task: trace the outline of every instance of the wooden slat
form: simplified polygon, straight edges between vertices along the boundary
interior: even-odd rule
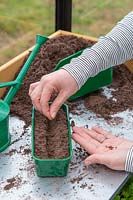
[[[131,60],[130,60],[124,63],[128,69],[129,69],[132,74],[133,72],[133,59]]]
[[[82,38],[96,42],[98,41],[98,39],[94,37],[83,35],[79,34],[66,31],[60,30],[58,30],[58,31],[49,36],[49,38],[51,38],[61,35],[73,35],[78,37],[82,37]]]

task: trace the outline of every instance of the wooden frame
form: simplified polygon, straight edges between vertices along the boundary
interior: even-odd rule
[[[33,45],[32,47],[25,51],[9,61],[9,62],[6,63],[0,67],[0,82],[6,82],[14,80],[15,76],[15,75],[18,71],[24,62],[25,60],[28,56],[31,50],[32,51],[34,47]],[[97,42],[98,40],[97,38],[89,36],[86,36],[78,34],[65,31],[59,30],[58,31],[50,35],[49,38],[51,38],[62,35],[73,35],[78,37],[82,37],[82,38],[91,40],[92,41]],[[129,60],[131,61],[127,61],[125,64],[132,73],[133,71],[133,60]],[[5,88],[1,88],[0,91],[0,97],[2,97],[5,91]]]

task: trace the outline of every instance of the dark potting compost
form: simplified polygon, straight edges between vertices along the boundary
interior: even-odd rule
[[[111,85],[109,87],[112,91],[112,97],[108,99],[102,93],[103,89],[99,90],[88,95],[84,98],[84,101],[86,108],[92,111],[97,114],[97,115],[106,119],[106,120],[110,120],[111,119],[111,115],[116,113],[119,112],[125,111],[127,109],[133,110],[133,74],[130,73],[128,69],[123,65],[121,65],[119,66],[114,67],[113,76],[113,81]],[[116,120],[119,124],[120,119],[116,118]]]
[[[66,115],[65,111],[61,110],[57,113],[57,115],[55,119],[51,121],[47,119],[44,115],[36,111],[35,114],[35,127],[34,131],[35,143],[35,156],[41,159],[54,158],[54,159],[59,158],[65,158],[69,156],[69,148],[68,133],[68,129],[67,124]]]

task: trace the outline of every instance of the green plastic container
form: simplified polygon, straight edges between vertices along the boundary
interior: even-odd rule
[[[69,119],[68,114],[68,106],[64,104],[63,106],[62,104],[62,109],[66,112],[66,116],[68,123],[68,131],[69,149],[69,157],[68,157],[61,159],[40,159],[35,156],[34,149],[35,148],[34,143],[34,136],[35,118],[35,110],[33,107],[32,112],[32,156],[34,160],[36,168],[37,175],[40,177],[55,177],[66,176],[67,174],[68,169],[70,161],[72,157],[72,145],[71,132]]]
[[[13,81],[8,82],[0,83],[0,88],[6,87],[10,87],[10,88],[4,99],[5,100],[0,100],[0,152],[4,151],[8,146],[10,144],[11,138],[9,131],[9,121],[10,105],[12,100],[16,94],[19,89],[26,74],[31,65],[32,62],[34,58],[36,53],[37,53],[40,48],[42,44],[48,40],[48,38],[40,35],[37,35],[36,38],[36,45],[34,49],[30,55],[28,59],[23,66],[15,80]]]
[[[89,78],[85,84],[73,95],[67,100],[71,101],[78,98],[83,96],[91,92],[95,91],[100,88],[109,84],[112,82],[113,73],[113,69],[111,68],[108,69],[101,72],[97,75],[94,77]],[[70,63],[71,59],[76,57],[80,56],[83,51],[84,50],[80,50],[80,51],[63,59],[60,61],[59,62],[54,69],[54,71],[59,69],[65,65],[69,63]]]
[[[95,91],[100,88],[104,86],[109,85],[112,81],[113,72],[112,68],[110,68],[101,72],[97,75],[94,77],[89,78],[86,83],[82,86],[80,90],[78,91],[67,100],[71,101],[74,100],[87,94],[91,92]],[[59,63],[55,66],[56,67],[52,70],[55,71],[59,69],[66,64],[70,63],[71,59],[76,57],[80,55],[84,49],[78,52],[63,59],[59,61]],[[35,49],[33,50],[34,54],[34,58],[35,57],[38,51],[35,51]],[[40,45],[39,49],[41,47]]]

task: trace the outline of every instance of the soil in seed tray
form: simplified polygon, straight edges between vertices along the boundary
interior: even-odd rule
[[[65,111],[64,111],[61,109],[58,113],[55,119],[51,121],[49,120],[40,113],[36,111],[35,114],[35,136],[34,134],[35,142],[35,156],[41,159],[54,158],[54,159],[59,158],[65,158],[69,156],[69,150],[68,131],[66,115]]]

